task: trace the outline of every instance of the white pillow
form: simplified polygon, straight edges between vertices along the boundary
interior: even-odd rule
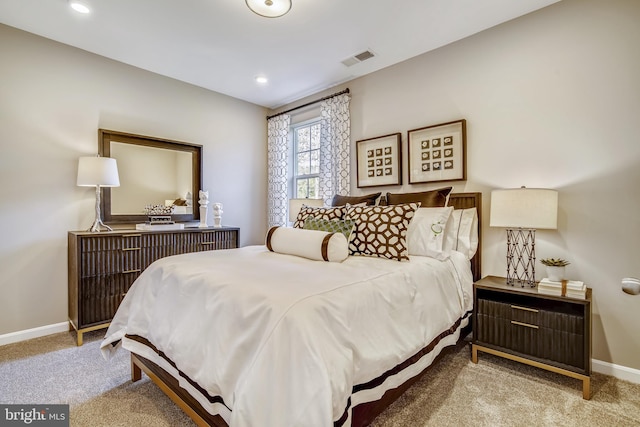
[[[349,256],[348,242],[344,234],[337,232],[333,233],[323,231],[275,226],[268,231],[265,244],[270,251],[278,253],[298,256],[314,260],[334,262],[342,262]]]
[[[449,251],[454,250],[465,254],[470,261],[474,257],[478,247],[478,218],[476,208],[469,208],[467,209],[458,209],[454,210],[451,216],[451,220],[450,227],[447,228],[444,246],[444,251]]]
[[[449,251],[444,251],[443,245],[446,232],[453,211],[453,207],[425,207],[417,210],[408,228],[407,235],[407,243],[409,255],[427,256],[441,260],[446,260],[449,256]]]

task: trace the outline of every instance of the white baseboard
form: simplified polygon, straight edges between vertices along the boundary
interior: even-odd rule
[[[618,365],[594,359],[592,359],[592,370],[595,372],[615,377],[616,378],[628,381],[633,383],[640,384],[640,370],[627,367],[626,366]]]
[[[0,335],[0,346],[3,345],[19,342],[52,334],[69,331],[69,321],[55,324],[43,326],[26,330],[13,332],[8,334]]]

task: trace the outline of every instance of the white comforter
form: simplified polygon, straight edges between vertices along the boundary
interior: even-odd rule
[[[425,257],[412,257],[409,263],[376,258],[351,256],[342,263],[329,263],[269,252],[264,246],[250,246],[238,249],[195,253],[164,258],[154,263],[143,272],[127,294],[109,328],[101,348],[106,358],[118,348],[111,345],[120,339],[123,347],[156,361],[155,355],[135,341],[124,338],[125,334],[143,336],[156,346],[186,375],[213,396],[220,395],[226,405],[212,404],[203,398],[198,399],[205,408],[222,416],[230,426],[330,426],[343,415],[354,386],[375,379],[421,349],[439,334],[448,329],[471,308],[472,281],[468,259],[454,252],[449,260],[441,261]],[[173,366],[160,364],[171,372]],[[194,388],[183,380],[185,388]]]

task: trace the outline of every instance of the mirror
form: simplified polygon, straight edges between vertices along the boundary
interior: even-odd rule
[[[201,176],[202,146],[193,144],[107,130],[99,129],[99,154],[104,157],[116,158],[120,180],[120,187],[102,187],[103,194],[101,206],[105,222],[145,222],[149,217],[143,212],[146,205],[170,205],[176,202],[173,220],[179,222],[199,220],[198,194],[202,186]]]

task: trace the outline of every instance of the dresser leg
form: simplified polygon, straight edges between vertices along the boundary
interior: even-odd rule
[[[472,346],[472,362],[477,364],[478,362],[478,353],[477,348],[473,343]]]
[[[77,331],[77,346],[82,346],[83,344],[83,332],[79,331]]]
[[[588,400],[590,400],[590,377],[588,377],[583,379],[583,399]]]

